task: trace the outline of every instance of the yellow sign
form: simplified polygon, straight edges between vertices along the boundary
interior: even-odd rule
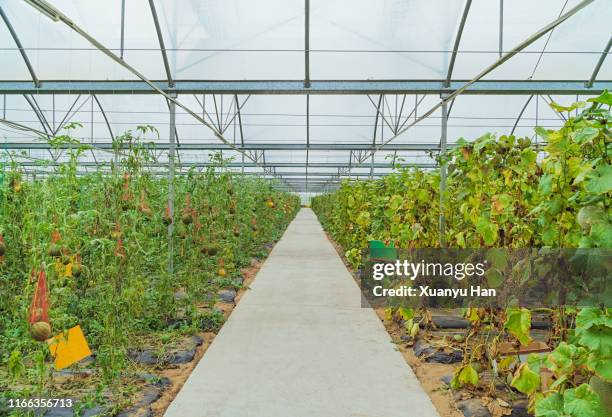
[[[56,370],[61,370],[83,359],[92,354],[83,333],[81,327],[78,325],[51,338],[47,340],[51,354],[55,359],[54,363]]]

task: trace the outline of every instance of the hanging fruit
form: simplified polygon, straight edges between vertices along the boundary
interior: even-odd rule
[[[111,233],[111,237],[114,239],[119,239],[121,236],[122,235],[120,223],[118,222],[116,222],[113,230]]]
[[[62,249],[60,245],[58,243],[61,238],[61,237],[60,233],[56,230],[52,232],[51,239],[51,244],[49,247],[48,251],[48,255],[52,257],[60,257],[62,254]]]
[[[114,255],[119,258],[121,262],[125,261],[125,259],[127,255],[126,250],[123,244],[122,239],[118,239],[117,242],[116,247],[114,251]]]
[[[224,258],[221,258],[219,261],[218,275],[221,277],[225,277],[226,276],[225,263]]]
[[[267,207],[270,208],[274,208],[275,206],[275,204],[271,196],[266,202]]]
[[[193,221],[193,217],[191,213],[189,212],[183,212],[181,217],[181,221],[186,225],[188,225],[192,223]]]
[[[127,210],[129,207],[129,203],[132,199],[132,195],[129,189],[130,181],[130,176],[128,172],[125,172],[124,174],[123,191],[121,199],[122,203],[122,206],[123,210]]]
[[[191,207],[191,195],[188,193],[186,196],[185,202],[185,206],[182,211],[181,220],[185,225],[190,225],[193,221],[193,210]]]
[[[0,257],[3,257],[5,254],[7,250],[6,244],[2,235],[1,233],[0,235]]]
[[[165,225],[169,225],[173,223],[173,215],[172,217],[170,210],[170,208],[167,204],[163,217],[163,222]]]
[[[70,254],[68,248],[64,247],[62,247],[61,252],[61,256],[60,258],[63,265],[68,265],[71,261]]]
[[[50,338],[52,334],[52,330],[49,323],[42,321],[33,323],[30,327],[30,333],[34,340],[42,342]]]
[[[76,254],[74,263],[72,265],[72,276],[76,278],[80,277],[82,273],[82,269],[81,258],[79,254]]]
[[[14,178],[11,182],[11,186],[16,193],[20,192],[22,187],[22,186],[21,182],[19,178]]]
[[[210,204],[208,200],[204,200],[202,204],[202,212],[210,211],[211,207],[210,208]]]
[[[192,212],[192,216],[194,220],[194,226],[197,234],[198,231],[199,232],[202,226],[202,225],[195,209],[193,209]]]
[[[148,217],[152,216],[153,213],[152,210],[146,201],[146,195],[144,190],[141,191],[140,199],[140,203],[138,209],[143,214]]]
[[[30,308],[28,321],[30,324],[30,332],[33,338],[38,341],[44,341],[51,337],[51,328],[48,315],[49,303],[49,293],[44,269],[41,269],[38,275],[38,280]]]

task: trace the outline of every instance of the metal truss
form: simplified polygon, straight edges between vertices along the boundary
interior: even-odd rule
[[[262,169],[264,173],[271,175],[276,173],[275,168],[306,168],[306,162],[293,162],[267,161],[265,167],[253,162],[228,162],[222,166],[229,168],[258,168]],[[332,169],[345,168],[349,168],[350,164],[343,162],[310,162],[307,166],[315,168],[327,168]],[[60,162],[43,161],[25,161],[20,163],[25,167],[58,166]],[[181,167],[188,168],[199,167],[206,168],[204,167],[218,166],[218,164],[213,162],[182,162]],[[110,167],[111,162],[107,161],[91,162],[79,161],[78,167]],[[401,163],[400,166],[405,167],[434,168],[438,165],[434,163]],[[167,167],[167,163],[151,163],[144,166],[154,168],[162,168]],[[384,163],[376,163],[374,168],[382,168],[391,169],[390,164]],[[333,171],[329,175],[336,175]]]
[[[513,134],[534,96],[545,100],[552,95],[595,95],[612,88],[612,80],[596,80],[612,45],[610,38],[588,80],[482,80],[486,75],[541,37],[546,34],[593,1],[585,0],[532,35],[505,54],[502,50],[503,30],[503,0],[500,0],[499,59],[470,80],[453,79],[453,71],[472,1],[465,0],[446,74],[443,79],[423,80],[311,80],[310,55],[310,0],[304,0],[304,78],[297,80],[176,80],[173,76],[154,0],[148,0],[157,37],[166,79],[151,81],[124,61],[125,0],[121,0],[121,38],[120,58],[58,11],[57,18],[86,39],[102,52],[137,76],[140,80],[39,80],[15,31],[1,7],[0,14],[13,39],[30,74],[31,80],[13,81],[0,81],[0,95],[23,94],[43,129],[36,134],[42,139],[54,137],[81,107],[73,111],[82,96],[89,97],[80,106],[90,100],[93,112],[94,100],[104,118],[111,142],[94,142],[92,118],[91,152],[94,159],[96,149],[112,151],[113,130],[97,96],[102,94],[135,95],[159,94],[166,98],[171,118],[170,143],[155,144],[155,150],[169,152],[173,165],[175,154],[179,162],[177,170],[188,167],[206,167],[214,164],[205,162],[180,162],[179,157],[191,151],[235,151],[241,153],[241,162],[230,162],[227,168],[256,168],[263,171],[263,176],[272,176],[281,181],[277,186],[304,192],[327,189],[345,178],[378,177],[377,168],[389,168],[398,161],[398,151],[442,152],[453,145],[446,142],[446,123],[457,95],[529,95],[514,123]],[[310,95],[347,94],[367,96],[376,111],[371,143],[312,143],[310,132]],[[306,143],[250,143],[246,141],[241,111],[252,94],[261,95],[306,95]],[[177,105],[213,132],[220,143],[179,143],[175,118]],[[442,110],[441,137],[407,143],[391,143],[407,130],[433,114],[437,110]],[[79,95],[59,124],[55,126],[55,108],[52,122],[50,124],[35,98],[44,95],[73,94]],[[67,147],[52,148],[45,142],[3,143],[0,148],[58,151],[52,155],[54,165]],[[310,162],[312,150],[329,151],[345,150],[349,153],[347,162]],[[305,151],[305,162],[270,162],[270,152],[279,150]],[[202,111],[197,113],[177,100],[178,95],[194,95]],[[443,99],[430,109],[419,110],[420,103],[431,94]],[[375,164],[375,154],[378,150],[392,152],[392,162]],[[276,170],[283,167],[305,168],[304,172],[282,172]],[[103,163],[82,162],[82,167],[108,167]],[[435,167],[433,163],[402,164],[402,166]],[[414,107],[406,101],[406,95],[415,95]],[[231,127],[234,132],[233,141],[225,136]],[[330,172],[313,171],[309,168],[327,168]],[[160,164],[151,167],[163,167],[168,165]],[[361,169],[370,172],[352,172]],[[247,96],[241,101],[238,95]]]
[[[273,81],[198,81],[176,80],[173,88],[168,88],[167,80],[151,81],[156,88],[167,93],[186,94],[237,94],[241,95],[256,94],[260,95],[283,94],[331,94],[338,95],[351,94],[355,95],[378,94],[425,94],[430,95],[451,94],[467,85],[467,80],[452,80],[447,87],[445,80],[311,80],[310,87],[306,88],[302,80],[290,81],[281,80]],[[117,94],[121,95],[146,94],[158,94],[159,92],[144,81],[104,80],[70,81],[42,80],[39,87],[28,81],[0,81],[0,94]],[[612,87],[612,80],[594,80],[590,87],[583,81],[523,80],[480,80],[470,84],[461,94],[468,95],[486,95],[575,94],[594,95]]]
[[[250,156],[260,158],[264,151],[280,151],[284,150],[303,151],[309,149],[315,151],[350,151],[350,161],[357,161],[369,151],[374,150],[371,143],[311,143],[310,145],[303,143],[282,143],[272,142],[270,143],[245,143],[239,146],[241,150],[250,152]],[[393,151],[439,151],[440,147],[438,143],[417,142],[401,144],[396,143],[386,146],[384,150]],[[51,145],[45,142],[4,142],[0,145],[0,149],[24,150],[41,149],[50,149]],[[222,150],[233,150],[233,148],[225,144],[219,143],[183,143],[180,147],[179,151]],[[113,146],[111,142],[89,142],[84,144],[95,149],[106,150],[113,150]],[[160,143],[151,144],[151,148],[158,150],[167,150],[169,147],[168,143]],[[63,149],[68,149],[73,148],[77,145],[66,144],[58,146]],[[450,148],[455,145],[449,144]],[[109,134],[113,134],[111,130]]]

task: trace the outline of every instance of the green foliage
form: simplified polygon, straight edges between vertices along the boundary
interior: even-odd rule
[[[517,370],[514,375],[510,385],[515,388],[519,391],[523,393],[528,395],[532,394],[539,388],[540,384],[540,376],[529,368],[529,366],[527,363],[523,363]]]
[[[440,246],[439,223],[440,214],[445,217],[446,232],[443,237],[446,246],[464,248],[497,247],[517,248],[534,247],[576,248],[581,247],[612,248],[612,210],[610,203],[612,184],[612,144],[609,133],[610,115],[606,103],[610,94],[606,91],[578,116],[569,119],[559,131],[536,128],[536,133],[548,142],[543,150],[545,156],[540,162],[536,157],[541,150],[530,139],[486,134],[472,142],[458,140],[459,146],[440,158],[449,164],[444,209],[440,212],[439,171],[402,170],[378,180],[344,182],[337,192],[314,198],[312,205],[327,230],[350,255],[349,260],[354,268],[361,266],[360,254],[370,240],[394,241],[401,248],[428,248]],[[585,103],[577,103],[567,107],[553,105],[557,110],[565,112],[585,107]]]
[[[532,340],[529,334],[531,327],[531,312],[525,308],[512,308],[507,310],[506,315],[507,317],[504,326],[513,336],[517,338],[522,345],[528,345]]]
[[[313,198],[312,206],[326,229],[345,250],[353,267],[359,268],[369,240],[393,241],[398,248],[433,248],[443,246],[465,248],[612,248],[612,141],[609,133],[611,94],[607,90],[601,96],[567,106],[552,103],[552,109],[563,113],[566,121],[560,129],[553,130],[537,127],[534,132],[545,141],[544,147],[537,146],[528,138],[487,134],[471,142],[459,138],[457,147],[438,159],[448,166],[447,188],[440,196],[440,172],[403,169],[376,181],[345,181],[336,192]],[[598,397],[582,382],[595,375],[612,382],[612,320],[609,309],[581,309],[578,314],[573,339],[571,330],[561,329],[563,342],[545,359],[533,359],[517,368],[511,385],[530,396],[538,417],[588,417],[598,415]],[[521,286],[529,282],[531,269],[545,268],[536,262],[532,265],[493,256],[487,280],[492,287],[498,287],[508,272]],[[523,345],[530,344],[531,312],[524,307],[506,310],[505,330]],[[459,387],[474,382],[473,367],[465,365],[458,369],[453,379],[454,386]],[[550,367],[554,374],[553,392],[541,393],[539,371],[542,366]],[[468,309],[468,316],[474,328],[483,325],[477,309]],[[558,304],[570,304],[569,294],[559,293]],[[445,233],[440,237],[439,218],[445,219]],[[573,117],[572,113],[581,109],[581,113]],[[571,280],[571,276],[558,278]]]
[[[594,308],[585,308],[580,311],[576,318],[576,330],[575,334],[577,343],[588,350],[587,367],[601,377],[608,381],[612,382],[612,314],[610,309]]]
[[[478,385],[479,377],[477,372],[471,364],[466,364],[456,369],[452,380],[451,381],[451,387],[454,389],[458,389],[465,386],[474,386],[474,387]]]
[[[203,172],[191,171],[185,175],[177,174],[173,182],[175,215],[168,216],[169,180],[146,167],[155,159],[154,148],[143,139],[146,134],[157,134],[151,127],[142,126],[117,138],[113,143],[116,159],[106,171],[80,173],[78,161],[86,147],[66,134],[51,139],[52,146],[75,145],[68,150],[69,160],[47,175],[33,175],[17,164],[5,168],[0,193],[0,237],[4,240],[6,252],[0,260],[0,367],[9,369],[9,381],[0,372],[0,391],[48,386],[46,345],[33,341],[28,332],[27,313],[36,283],[30,272],[44,267],[47,273],[50,295],[50,319],[54,334],[78,324],[83,328],[90,346],[96,353],[96,364],[106,384],[115,384],[129,366],[127,352],[140,337],[180,329],[186,332],[218,329],[223,317],[212,311],[219,289],[230,286],[252,259],[266,253],[263,246],[278,239],[299,208],[299,198],[275,190],[265,180],[235,174],[222,167],[226,162],[219,156],[212,156],[219,163]],[[61,250],[61,256],[53,255],[52,242]],[[169,223],[174,231],[169,235]],[[221,267],[226,277],[220,277]]]

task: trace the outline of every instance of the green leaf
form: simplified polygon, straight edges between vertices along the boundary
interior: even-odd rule
[[[596,352],[590,354],[587,360],[587,367],[590,369],[602,378],[612,383],[612,354],[608,353],[607,355]]]
[[[574,132],[574,140],[581,144],[585,143],[590,142],[594,139],[599,135],[599,129],[592,127],[586,127],[581,129]]]
[[[389,204],[390,209],[394,211],[396,211],[401,206],[402,202],[403,201],[401,196],[397,195],[395,195],[391,197]]]
[[[573,184],[577,185],[584,181],[591,172],[593,169],[591,163],[584,163],[577,169],[577,173],[574,179]]]
[[[589,192],[597,194],[604,194],[612,190],[612,165],[601,165],[589,172],[590,173],[586,176],[585,185],[585,189]]]
[[[606,310],[599,308],[583,308],[577,316],[576,321],[576,336],[579,344],[586,347],[593,352],[599,352],[606,355],[612,348],[612,319]]]
[[[521,286],[525,284],[529,281],[532,276],[531,263],[528,258],[524,258],[526,259],[521,259],[512,266],[511,275],[512,280]]]
[[[602,248],[612,248],[612,225],[608,222],[597,222],[593,224],[592,223],[590,239],[599,247]]]
[[[485,217],[480,217],[477,222],[476,227],[477,232],[481,235],[486,245],[490,246],[494,244],[497,239],[497,229],[498,231],[497,225],[491,222]]]
[[[605,326],[601,325],[597,325],[590,328],[582,333],[579,338],[579,343],[593,351],[599,351],[603,352],[604,350],[609,348],[612,344],[612,328]]]
[[[570,112],[578,108],[581,108],[585,106],[585,102],[576,102],[574,103],[570,106],[563,106],[553,101],[551,101],[550,106],[552,108],[556,111],[559,112]]]
[[[547,138],[548,140],[548,131],[545,129],[541,127],[535,127],[535,129],[534,130],[536,134],[546,140]]]
[[[530,395],[538,389],[540,385],[540,378],[538,374],[532,371],[529,367],[527,363],[523,363],[515,373],[510,385],[526,395]]]
[[[503,276],[501,272],[497,269],[495,268],[490,268],[485,272],[485,276],[488,284],[491,288],[496,288],[500,287],[503,282]]]
[[[552,353],[549,354],[547,358],[547,362],[550,369],[558,376],[572,374],[577,367],[583,364],[586,358],[586,353],[585,349],[565,342],[561,342]]]
[[[494,195],[492,198],[492,208],[493,208],[495,212],[499,213],[501,212],[509,206],[510,206],[513,200],[512,197],[507,194],[497,194],[499,195]]]
[[[490,133],[486,133],[486,134],[477,139],[474,143],[474,150],[478,152],[479,151],[487,145],[491,143],[495,142],[495,136]]]
[[[563,406],[563,397],[559,393],[555,392],[540,400],[536,402],[535,409],[535,417],[561,417],[565,416]]]
[[[493,248],[486,251],[486,260],[491,267],[503,270],[507,267],[508,263],[508,251],[504,248]]]
[[[504,327],[506,329],[514,336],[518,339],[521,345],[528,345],[532,340],[529,334],[531,326],[531,312],[525,308],[513,308],[506,311],[507,318]]]
[[[601,95],[595,98],[591,98],[586,101],[601,103],[607,105],[612,106],[612,94],[607,90],[605,90]]]
[[[539,374],[541,367],[545,365],[546,358],[537,354],[532,353],[527,356],[527,363],[530,369]]]
[[[411,320],[414,316],[414,311],[412,308],[408,307],[399,307],[397,311],[400,315],[404,321],[406,321]]]
[[[528,148],[521,151],[520,167],[524,170],[528,169],[529,166],[536,162],[537,158],[537,154],[532,149]]]
[[[577,215],[577,220],[581,227],[586,230],[589,230],[594,223],[601,222],[605,221],[607,216],[603,208],[598,206],[591,205],[589,206],[585,206],[580,209]]]
[[[467,364],[457,369],[451,382],[451,388],[456,389],[460,388],[467,385],[477,386],[479,379],[478,374],[471,364]]]
[[[552,190],[552,184],[553,176],[549,174],[545,174],[540,178],[539,189],[539,190],[542,195],[543,196],[547,196],[551,194]]]
[[[577,335],[593,326],[598,325],[603,325],[612,326],[612,318],[607,310],[601,308],[593,307],[581,309],[577,315],[576,320],[576,333]]]
[[[412,323],[412,320],[410,320],[410,323],[411,325],[407,327],[408,334],[412,337],[415,338],[418,333],[420,329],[418,323]]]
[[[588,384],[583,384],[576,388],[566,390],[564,394],[564,411],[572,417],[601,417],[603,414],[599,396],[593,391],[591,389]]]

